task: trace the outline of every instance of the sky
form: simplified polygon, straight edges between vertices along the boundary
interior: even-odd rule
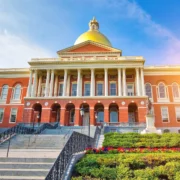
[[[100,25],[100,32],[104,34],[110,41],[113,47],[117,48],[122,50],[123,56],[143,56],[146,61],[145,65],[180,65],[180,23],[179,19],[180,15],[180,0],[52,0],[0,0],[0,68],[18,68],[29,67],[28,61],[32,58],[50,58],[57,57],[56,51],[73,45],[75,41],[81,34],[89,29],[88,26],[89,21],[95,16]]]

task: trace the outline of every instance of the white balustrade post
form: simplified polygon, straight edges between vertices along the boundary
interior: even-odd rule
[[[139,75],[139,68],[136,68],[136,90],[137,96],[140,96],[140,89],[138,88],[140,88]]]
[[[144,72],[142,67],[141,70],[141,78],[142,92],[142,96],[145,96],[145,92],[144,81]]]
[[[63,91],[63,96],[66,96],[66,92],[67,80],[67,69],[65,69],[64,72],[64,78]]]
[[[54,70],[51,70],[51,74],[50,87],[49,97],[52,97],[53,92],[54,78]]]
[[[26,97],[31,97],[31,92],[32,82],[33,70],[30,70],[30,74],[28,86],[27,90],[27,94]]]
[[[123,68],[123,96],[126,96],[126,88],[127,90],[126,85],[126,70],[127,69]]]
[[[118,96],[122,96],[122,87],[121,74],[121,69],[119,67],[118,72]]]
[[[50,70],[47,70],[46,80],[45,93],[45,97],[48,97],[49,88],[49,84],[50,74]]]
[[[80,96],[80,81],[81,73],[81,69],[78,69],[77,76],[77,96]]]
[[[35,70],[34,73],[34,77],[33,86],[32,93],[32,97],[36,97],[37,81],[37,70]]]
[[[38,85],[38,89],[37,96],[40,97],[41,89],[42,79],[42,75],[40,75]]]
[[[104,75],[105,73],[104,77],[105,91],[105,96],[108,96],[108,69],[106,69],[108,68],[104,69]]]
[[[94,69],[91,69],[91,96],[94,96]]]

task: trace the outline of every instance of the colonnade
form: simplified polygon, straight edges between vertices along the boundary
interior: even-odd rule
[[[36,97],[40,96],[41,91],[42,77],[40,74],[38,77],[38,70],[30,70],[30,74],[28,87],[27,92],[27,97]],[[55,69],[47,69],[46,75],[45,92],[45,97],[59,96],[58,95],[58,75],[55,75]],[[127,96],[126,72],[126,68],[119,68],[117,69],[118,79],[117,83],[118,82],[117,86],[118,91],[117,96]],[[143,96],[145,95],[144,82],[144,75],[143,68],[135,68],[136,74],[136,96]],[[67,94],[67,89],[69,88],[69,84],[70,80],[68,74],[68,69],[64,69],[63,91],[62,97],[63,96],[69,96],[68,92]],[[79,97],[82,96],[82,77],[81,73],[82,69],[77,69],[77,95],[75,95]],[[90,96],[95,96],[95,68],[93,68],[89,70],[91,70],[91,74],[90,87],[91,87],[90,92]],[[108,68],[104,68],[104,96],[108,96]]]

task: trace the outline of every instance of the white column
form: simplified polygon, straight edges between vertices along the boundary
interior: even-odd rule
[[[136,92],[137,94],[135,95],[140,96],[140,88],[139,75],[139,68],[136,68]]]
[[[36,97],[36,93],[37,83],[37,70],[35,70],[34,73],[34,77],[33,86],[32,93],[32,97]]]
[[[143,68],[139,69],[141,70],[141,78],[142,92],[142,96],[145,96],[145,92],[144,81],[144,75]]]
[[[40,75],[38,85],[38,89],[37,96],[40,97],[41,91],[41,87],[42,79],[42,75]]]
[[[55,79],[54,92],[54,96],[58,96],[57,95],[58,91],[57,93],[58,87],[58,75],[55,75]]]
[[[104,69],[104,78],[105,92],[105,96],[108,96],[108,69],[106,69],[108,68]]]
[[[66,92],[67,80],[67,69],[65,69],[64,72],[64,78],[63,91],[63,96],[66,96]]]
[[[67,78],[67,82],[66,95],[69,96],[70,90],[70,75],[68,75]]]
[[[54,78],[54,70],[51,70],[51,74],[50,87],[49,97],[52,97],[53,92]]]
[[[81,69],[78,69],[77,76],[77,96],[80,96],[80,79],[81,73]]]
[[[118,96],[122,96],[122,87],[121,74],[121,69],[119,67],[118,72]]]
[[[47,70],[46,81],[45,93],[45,97],[48,97],[49,88],[49,84],[50,74],[50,70]]]
[[[30,97],[31,97],[31,92],[32,80],[33,70],[30,70],[30,74],[28,86],[27,91],[27,95],[25,96]]]
[[[126,96],[126,88],[127,90],[126,85],[126,70],[127,69],[123,68],[123,96]]]
[[[91,96],[94,96],[94,79],[95,81],[94,74],[94,69],[91,69]]]

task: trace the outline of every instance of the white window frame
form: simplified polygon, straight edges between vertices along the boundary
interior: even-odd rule
[[[71,96],[77,96],[77,82],[75,81],[71,83]],[[76,95],[73,95],[73,85],[76,84]]]
[[[91,96],[91,82],[89,81],[85,81],[87,82],[84,82],[84,96]],[[89,93],[90,91],[89,95],[87,95],[85,94],[86,92],[86,88],[85,87],[88,83],[90,86]]]
[[[161,109],[161,118],[163,123],[169,123],[170,122],[169,117],[169,111],[167,106],[162,106]],[[163,109],[166,109],[167,113],[167,118],[168,118],[167,122],[163,121]]]
[[[3,123],[3,119],[4,119],[4,108],[0,108],[1,109],[3,110],[2,112],[3,112],[2,120],[0,121],[0,123]],[[0,112],[1,112],[1,111]]]
[[[7,99],[9,87],[6,83],[5,85],[2,86],[1,95],[0,99],[3,101]],[[7,87],[7,93],[5,98],[1,98],[3,97],[3,89],[6,85]]]
[[[58,91],[58,96],[63,96],[64,83],[63,82],[59,82]],[[60,91],[60,85],[62,85],[63,86],[62,91],[62,95],[59,95]]]
[[[168,96],[169,92],[168,94],[168,89],[166,85],[162,82],[160,82],[157,87],[157,94],[158,96],[157,101],[160,102],[169,102],[169,98]],[[165,93],[165,97],[163,98],[160,97],[159,85],[162,83],[164,85]]]
[[[178,83],[174,82],[173,84],[172,82],[172,90],[173,98],[175,102],[179,102],[180,100],[180,88]],[[174,83],[176,86],[177,84],[179,97],[175,97],[174,94],[173,87]]]
[[[104,82],[102,81],[97,81],[96,84],[96,96],[104,96]],[[98,84],[102,84],[102,95],[98,95]]]
[[[117,82],[115,81],[110,81],[109,84],[109,95],[112,96],[117,96]],[[115,84],[116,86],[116,94],[115,95],[111,95],[111,84]]]
[[[9,123],[16,123],[17,119],[18,108],[11,108],[9,120]],[[16,115],[15,122],[11,122],[11,117],[13,109],[16,109]]]
[[[179,115],[180,113],[180,106],[178,106],[176,107],[175,108],[176,120],[179,124],[180,122],[180,116],[178,119],[177,114],[177,109],[179,109]],[[179,118],[179,122],[178,120]]]
[[[130,85],[132,85],[133,93],[132,97],[133,96],[135,96],[134,85],[134,83],[127,83],[126,86],[126,93],[128,97],[128,90],[127,86]]]

